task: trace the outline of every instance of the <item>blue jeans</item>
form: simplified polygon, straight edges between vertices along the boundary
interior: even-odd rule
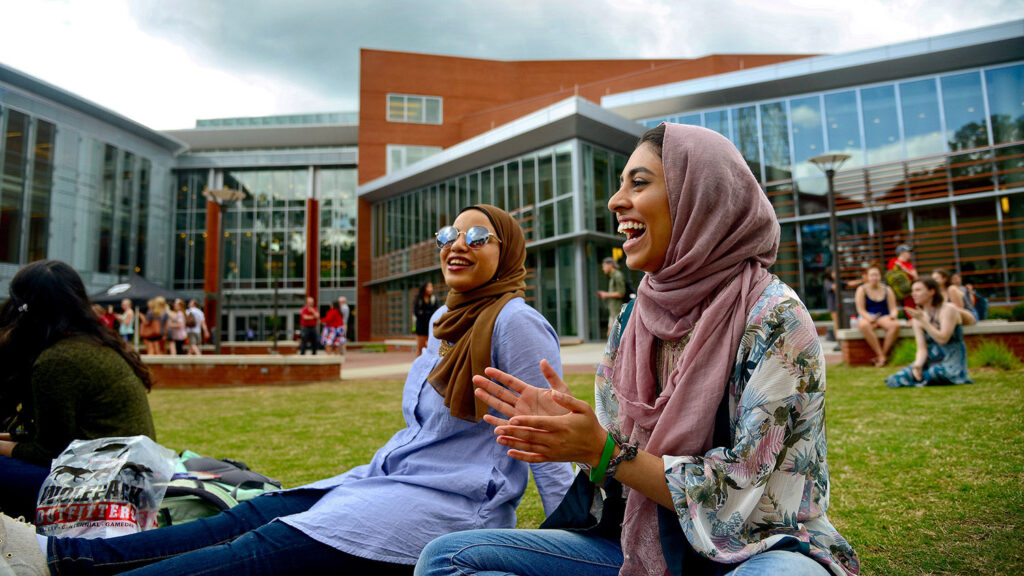
[[[29,522],[34,519],[37,500],[40,489],[49,472],[49,468],[39,466],[17,459],[0,456],[0,511],[10,516],[15,517],[24,516]]]
[[[266,494],[214,516],[175,526],[110,539],[48,538],[47,559],[53,574],[115,574],[129,572],[134,575],[207,575],[220,574],[231,576],[266,574],[331,574],[342,573],[369,574],[411,574],[413,566],[385,563],[354,556],[314,540],[298,530],[274,519],[307,511],[324,493],[318,490],[298,491]]]
[[[620,544],[597,536],[562,530],[475,530],[450,534],[435,539],[424,549],[416,566],[415,576],[462,576],[470,574],[485,576],[548,576],[554,574],[586,574],[590,576],[617,576],[623,560]],[[730,576],[748,576],[772,574],[783,574],[787,576],[828,576],[827,570],[812,559],[799,553],[787,551],[770,551],[752,557],[731,572]]]

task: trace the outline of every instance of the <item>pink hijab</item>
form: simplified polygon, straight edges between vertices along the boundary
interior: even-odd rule
[[[716,412],[724,396],[750,309],[771,281],[767,268],[775,262],[781,230],[771,205],[738,150],[727,139],[710,129],[666,123],[662,155],[672,228],[671,240],[662,269],[646,275],[640,284],[632,316],[623,332],[614,365],[613,386],[620,404],[621,429],[651,454],[701,456],[711,448]],[[668,574],[659,539],[656,503],[632,489],[627,500],[621,540],[626,558],[621,574]],[[655,356],[657,341],[677,341],[692,332],[689,341],[659,395],[657,390]]]

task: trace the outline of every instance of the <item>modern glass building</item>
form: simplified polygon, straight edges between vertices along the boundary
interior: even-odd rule
[[[167,194],[176,153],[186,147],[183,143],[30,76],[0,65],[0,283],[0,291],[6,295],[8,282],[22,265],[45,257],[66,261],[79,271],[89,290],[103,289],[135,271],[161,283],[170,283],[170,200]]]
[[[307,294],[325,303],[344,295],[355,305],[357,116],[351,112],[246,118],[199,120],[195,129],[170,132],[188,144],[190,149],[178,158],[173,174],[173,288],[191,296],[208,300],[217,290],[216,267],[208,264],[219,259],[225,312],[222,325],[225,340],[269,339],[277,317],[281,336],[289,336],[298,326],[298,313]],[[217,206],[209,201],[208,192],[219,188],[244,191],[245,199],[224,208],[223,223],[217,225]],[[220,258],[215,240],[219,233],[222,239]]]
[[[784,238],[774,271],[797,289],[812,309],[823,310],[822,272],[835,263],[845,278],[857,277],[865,262],[890,259],[897,244],[911,243],[918,269],[954,268],[995,304],[1024,301],[1024,20],[954,34],[845,54],[805,58],[781,55],[712,56],[692,61],[590,61],[523,64],[530,73],[519,77],[517,63],[364,50],[359,112],[199,120],[194,129],[158,132],[30,76],[0,65],[0,291],[23,264],[42,257],[66,260],[80,272],[91,291],[103,290],[134,272],[210,304],[224,283],[219,317],[225,340],[269,337],[274,317],[286,333],[294,329],[303,297],[310,295],[323,304],[345,295],[356,312],[349,336],[364,339],[410,335],[412,294],[426,280],[444,290],[432,234],[466,205],[491,201],[517,217],[528,237],[528,301],[546,316],[562,336],[601,340],[607,318],[595,291],[607,285],[599,262],[622,246],[606,205],[634,143],[645,128],[666,120],[699,125],[721,132],[737,145],[776,209]],[[809,160],[825,152],[850,155],[835,178],[839,255],[832,255],[825,177]],[[243,191],[246,198],[219,211],[209,192],[227,189]],[[492,100],[476,98],[480,90],[493,90],[487,70],[502,71],[505,89]],[[510,88],[537,77],[524,97]],[[407,73],[429,67],[431,75]]]
[[[503,208],[519,220],[527,239],[527,300],[543,313],[561,335],[600,338],[606,325],[606,313],[594,291],[605,283],[599,262],[622,245],[606,207],[628,155],[643,127],[579,98],[571,98],[438,153],[417,164],[360,187],[359,198],[372,202],[372,249],[373,331],[374,335],[404,335],[410,333],[411,295],[425,281],[443,287],[433,233],[453,221],[460,208],[477,203],[490,203]]]
[[[916,266],[926,272],[939,267],[961,271],[964,279],[994,302],[1009,302],[1024,299],[1024,59],[1024,24],[1017,22],[959,34],[836,56],[825,56],[607,97],[601,103],[606,107],[637,118],[648,128],[666,120],[703,126],[727,136],[740,150],[774,206],[782,227],[782,246],[775,272],[799,290],[810,308],[825,308],[821,274],[837,260],[843,278],[857,278],[868,261],[888,262],[898,244],[912,244]],[[839,258],[831,254],[825,177],[808,159],[827,152],[850,155],[835,177]]]

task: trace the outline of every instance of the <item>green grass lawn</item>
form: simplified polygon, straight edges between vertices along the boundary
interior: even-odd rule
[[[904,575],[933,574],[1013,574],[1024,569],[1024,371],[1002,372],[985,369],[971,371],[976,384],[955,387],[889,390],[883,384],[887,369],[829,367],[828,417],[829,457],[832,474],[831,520],[859,553],[865,574]],[[177,450],[188,448],[207,456],[236,458],[292,487],[337,474],[365,462],[403,423],[400,409],[402,382],[397,380],[370,380],[302,386],[190,390],[155,390],[150,396],[160,443]],[[543,516],[538,496],[532,485],[519,509],[519,527],[537,527]],[[593,403],[592,376],[570,376],[569,383],[577,395]]]

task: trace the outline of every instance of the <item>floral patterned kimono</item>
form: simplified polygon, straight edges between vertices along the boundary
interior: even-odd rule
[[[715,447],[703,455],[663,455],[666,476],[682,532],[696,553],[724,564],[736,564],[773,547],[803,551],[838,576],[859,573],[859,562],[852,548],[830,523],[826,514],[829,503],[829,476],[825,427],[825,361],[813,323],[804,305],[791,288],[775,277],[749,313],[725,401],[728,405],[730,445]],[[619,434],[618,402],[611,381],[622,326],[615,326],[596,377],[596,411],[602,426]],[[667,379],[686,344],[686,338],[679,342],[661,342],[658,349],[659,385]]]

